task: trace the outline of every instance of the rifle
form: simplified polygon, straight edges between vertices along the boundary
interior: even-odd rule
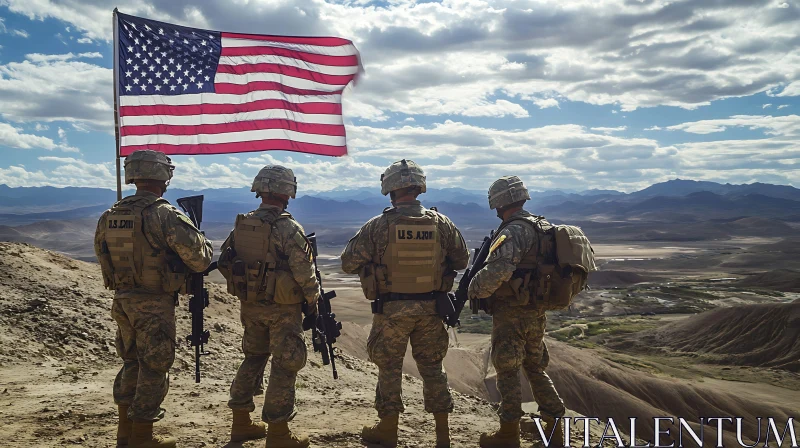
[[[448,326],[453,327],[460,326],[460,315],[468,299],[468,288],[470,283],[475,276],[486,264],[492,240],[495,232],[493,230],[488,237],[484,237],[482,244],[479,248],[474,249],[472,261],[472,265],[466,269],[460,280],[455,293],[450,293],[454,300],[455,313],[447,318],[445,322]],[[477,303],[471,303],[472,314],[478,314],[479,307]]]
[[[213,262],[204,272],[191,274],[187,280],[186,291],[191,297],[189,301],[189,310],[192,315],[192,334],[185,336],[189,346],[195,348],[195,382],[200,384],[200,357],[211,354],[204,350],[204,345],[209,341],[210,332],[204,329],[204,310],[209,304],[209,297],[208,290],[204,286],[204,277],[217,268],[217,262]],[[200,195],[177,199],[177,203],[199,230],[202,220],[203,202],[204,196]]]
[[[318,253],[316,236],[314,232],[307,236],[311,245],[316,276],[320,286],[321,295],[317,302],[317,317],[312,330],[312,340],[314,351],[322,354],[323,365],[331,364],[334,379],[338,379],[338,374],[335,363],[334,350],[333,345],[341,334],[342,323],[336,321],[335,316],[331,309],[330,300],[336,297],[336,291],[331,291],[325,292],[322,286],[322,277],[317,264],[317,259]],[[303,310],[306,315],[314,314],[308,312],[307,303],[304,303]]]

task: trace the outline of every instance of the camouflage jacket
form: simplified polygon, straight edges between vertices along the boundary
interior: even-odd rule
[[[150,245],[157,250],[171,252],[177,255],[192,272],[202,272],[208,267],[212,260],[213,250],[211,242],[197,229],[192,225],[191,221],[176,208],[168,203],[160,202],[147,207],[142,213],[142,220],[145,236]],[[105,211],[98,221],[94,242],[95,253],[100,256],[102,244],[105,240],[106,219],[109,211]],[[152,294],[132,289],[116,291],[115,297],[120,298],[143,297],[153,296]],[[157,196],[153,193],[137,190],[134,196]]]
[[[341,255],[342,268],[345,273],[358,274],[361,268],[374,260],[375,256],[381,257],[386,249],[389,239],[389,224],[385,214],[381,214],[369,220],[351,239]],[[466,268],[470,257],[469,251],[461,233],[449,218],[439,212],[438,229],[440,233],[440,239],[446,254],[446,262],[451,270],[460,270]],[[402,313],[408,315],[420,315],[435,314],[435,303],[430,301],[397,301],[384,304],[384,314]],[[418,217],[423,216],[422,212],[426,210],[419,201],[397,204],[396,211],[407,216]]]
[[[303,227],[293,218],[285,218],[275,220],[270,235],[270,242],[278,251],[277,255],[285,260],[294,279],[301,287],[306,301],[311,304],[315,303],[319,296],[320,287],[316,277],[313,260],[308,253],[309,248],[301,247],[299,240],[306,241]],[[259,208],[248,213],[246,217],[274,218],[284,211],[280,207],[262,204]],[[224,254],[228,248],[234,246],[234,232],[232,231],[221,247],[221,253]],[[219,262],[221,270],[230,269],[225,260],[221,258]],[[296,235],[304,237],[299,239]]]
[[[487,265],[474,276],[469,286],[469,298],[487,298],[493,295],[502,284],[510,280],[514,271],[525,255],[538,249],[539,238],[533,227],[520,221],[514,221],[504,227],[502,231],[494,237],[493,243],[494,250],[491,251],[487,261]],[[509,217],[509,221],[517,217],[535,216],[527,211],[520,210]],[[499,246],[494,247],[501,240]]]

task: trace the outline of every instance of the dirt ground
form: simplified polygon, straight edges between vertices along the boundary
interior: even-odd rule
[[[710,280],[737,274],[728,272],[686,276],[702,260],[687,257],[719,257],[720,247],[648,247],[620,245],[600,249],[604,260],[635,253],[637,258],[652,258],[665,280],[651,283],[627,284],[592,291],[576,300],[576,311],[550,315],[552,335],[567,333],[564,342],[548,339],[551,355],[549,371],[573,415],[611,417],[665,415],[691,415],[709,404],[717,415],[796,415],[800,375],[785,370],[697,363],[697,353],[643,352],[639,347],[625,345],[626,338],[649,334],[654,329],[681,325],[692,313],[671,313],[632,319],[629,310],[675,311],[670,303],[715,308],[748,303],[787,303],[795,296],[768,291],[744,289]],[[24,244],[0,243],[0,422],[1,446],[20,447],[86,446],[111,448],[117,419],[110,387],[119,365],[113,349],[114,325],[109,313],[112,295],[102,287],[98,266]],[[362,446],[358,435],[362,425],[373,423],[377,417],[372,405],[378,369],[366,360],[366,340],[372,316],[355,279],[338,269],[338,248],[324,248],[319,258],[326,288],[338,291],[332,307],[344,325],[336,359],[341,379],[333,381],[329,366],[322,366],[318,355],[309,350],[309,361],[298,377],[298,416],[291,425],[311,434],[313,446],[338,447]],[[210,277],[211,302],[206,324],[212,333],[209,356],[203,358],[203,381],[194,384],[192,351],[180,343],[171,377],[171,390],[165,402],[168,417],[156,429],[177,436],[182,447],[256,447],[264,443],[230,444],[227,440],[231,416],[226,406],[229,385],[242,358],[238,300],[225,293],[220,278]],[[479,434],[495,427],[493,370],[488,356],[489,334],[454,332],[445,365],[457,402],[451,429],[456,446],[476,446]],[[422,386],[409,352],[404,363],[404,396],[407,409],[401,420],[401,446],[433,446],[433,420],[422,410]],[[190,321],[184,298],[177,313],[179,341],[188,333]],[[641,273],[634,261],[613,262],[615,266]],[[527,400],[534,400],[529,389],[523,390]],[[594,426],[594,441],[603,429]],[[535,412],[535,403],[527,403],[525,408]]]

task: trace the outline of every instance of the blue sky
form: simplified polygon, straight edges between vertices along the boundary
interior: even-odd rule
[[[275,151],[227,156],[176,157],[176,186],[193,189],[247,185],[263,164],[280,163],[295,169],[302,191],[377,185],[380,174],[393,160],[412,157],[426,169],[431,185],[484,189],[497,177],[517,173],[533,188],[612,188],[629,191],[676,177],[736,183],[764,182],[800,185],[800,1],[628,0],[453,0],[440,2],[399,0],[385,2],[305,0],[270,1],[154,0],[135,2],[95,0],[0,0],[0,182],[13,186],[62,185],[114,187],[114,149],[112,99],[111,11],[116,5],[124,12],[188,26],[265,34],[334,35],[353,39],[361,53],[367,76],[344,96],[350,154],[342,158],[328,158]]]

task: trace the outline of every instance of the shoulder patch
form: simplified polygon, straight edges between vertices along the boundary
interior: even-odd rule
[[[498,248],[507,240],[507,236],[505,235],[500,235],[497,239],[490,247],[489,253],[490,255]]]
[[[313,260],[313,254],[310,245],[305,237],[300,233],[295,233],[294,238],[295,241],[298,245],[307,255],[309,260]]]

